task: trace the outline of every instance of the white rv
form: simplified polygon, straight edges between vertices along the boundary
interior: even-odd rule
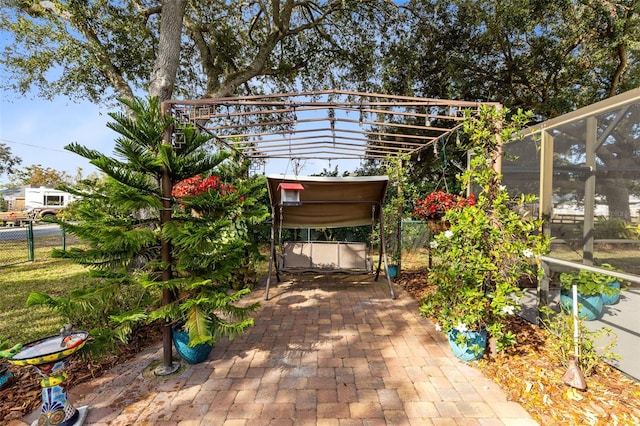
[[[78,198],[69,193],[51,188],[45,187],[40,187],[36,188],[32,187],[27,187],[25,190],[25,209],[31,218],[39,218],[54,215],[61,209],[65,207]]]

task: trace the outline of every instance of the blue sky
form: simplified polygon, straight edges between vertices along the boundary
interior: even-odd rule
[[[63,149],[73,141],[111,156],[117,134],[105,126],[111,119],[107,113],[114,111],[114,107],[96,105],[89,103],[76,103],[61,97],[52,101],[23,97],[3,91],[0,95],[0,142],[10,147],[12,153],[22,159],[21,167],[36,165],[66,172],[74,178],[78,168],[82,168],[82,172],[85,177],[96,170],[86,159]],[[358,167],[358,161],[339,161],[313,160],[302,164],[302,176],[320,172],[325,168],[332,169],[338,164],[340,173]],[[293,166],[286,160],[271,160],[266,167],[266,174],[281,173],[293,174]],[[8,181],[8,177],[3,174],[0,178],[0,188]]]
[[[3,92],[0,96],[0,142],[10,147],[12,153],[22,159],[21,166],[40,165],[44,168],[52,168],[75,177],[78,167],[82,168],[84,177],[97,170],[86,159],[68,151],[64,150],[64,146],[72,142],[77,142],[88,147],[106,153],[112,153],[116,134],[105,126],[110,119],[107,113],[113,110],[87,103],[75,103],[62,98],[52,101],[24,98],[9,92]],[[4,174],[0,179],[0,185],[9,181]]]

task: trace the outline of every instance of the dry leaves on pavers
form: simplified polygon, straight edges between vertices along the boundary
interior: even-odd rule
[[[567,386],[562,382],[562,377],[566,370],[562,365],[557,365],[545,344],[546,334],[545,330],[520,318],[515,318],[511,325],[518,337],[518,344],[504,353],[499,354],[493,358],[486,357],[475,363],[485,376],[492,379],[501,386],[510,400],[518,402],[535,418],[542,424],[611,425],[640,425],[640,384],[609,365],[602,363],[591,376],[586,378],[588,389],[582,392]],[[425,291],[432,291],[427,282],[426,270],[404,272],[396,282],[404,287],[413,297],[420,299]]]

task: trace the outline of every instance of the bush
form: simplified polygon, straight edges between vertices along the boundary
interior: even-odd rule
[[[617,343],[617,337],[610,328],[606,327],[593,331],[586,327],[583,319],[578,319],[579,337],[578,345],[580,355],[578,359],[578,365],[584,376],[588,376],[594,373],[600,361],[612,361],[621,358],[618,354],[610,351]],[[549,333],[546,343],[551,353],[558,363],[568,368],[570,356],[575,353],[574,326],[574,316],[563,312],[557,313],[549,308],[542,308],[543,325]],[[597,343],[607,339],[609,342],[598,348]]]

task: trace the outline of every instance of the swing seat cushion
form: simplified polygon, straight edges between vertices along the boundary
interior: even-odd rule
[[[363,242],[333,242],[316,241],[312,242],[283,242],[282,270],[335,271],[365,271],[370,272],[371,268],[371,263],[367,258],[367,245]]]

